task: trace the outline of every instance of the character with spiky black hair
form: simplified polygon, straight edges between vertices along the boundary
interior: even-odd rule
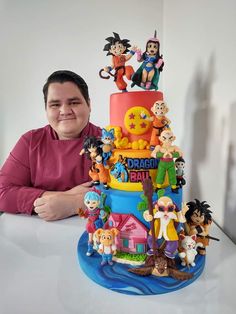
[[[91,177],[93,181],[93,185],[98,185],[102,183],[105,189],[108,189],[109,174],[107,169],[104,166],[104,159],[102,155],[103,153],[102,148],[103,142],[99,139],[93,136],[91,136],[86,138],[84,142],[83,149],[81,150],[80,155],[86,154],[87,158],[91,160],[92,161],[92,165],[89,172],[89,176]]]
[[[202,243],[204,247],[198,247],[198,253],[202,255],[206,255],[206,248],[209,244],[209,239],[211,238],[216,240],[216,239],[209,236],[209,232],[210,226],[212,222],[212,217],[211,215],[212,211],[208,209],[210,207],[206,202],[206,201],[201,202],[197,199],[195,199],[195,201],[188,202],[187,205],[189,208],[185,215],[186,221],[185,226],[185,230],[188,236],[189,235],[195,235],[197,236],[197,240],[196,242]]]
[[[112,55],[112,60],[111,65],[103,68],[99,73],[101,78],[107,79],[111,76],[102,76],[102,70],[108,73],[112,76],[114,76],[114,80],[119,90],[126,93],[127,84],[124,80],[124,75],[130,81],[134,71],[132,66],[126,66],[125,63],[134,55],[137,48],[134,46],[129,50],[131,46],[128,39],[121,39],[118,33],[113,32],[114,36],[109,37],[105,39],[109,42],[105,45],[103,50],[108,52],[107,55]],[[116,73],[110,73],[113,69]]]

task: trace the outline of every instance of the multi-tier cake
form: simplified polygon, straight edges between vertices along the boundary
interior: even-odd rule
[[[186,182],[184,178],[184,164],[183,153],[174,143],[175,137],[167,115],[169,109],[164,100],[163,92],[158,91],[159,76],[164,64],[160,49],[159,41],[155,36],[148,40],[144,54],[135,46],[130,50],[129,39],[121,40],[116,32],[113,37],[108,37],[104,49],[112,58],[111,66],[104,67],[100,72],[101,78],[113,77],[120,92],[110,95],[110,125],[102,130],[102,138],[89,137],[85,140],[83,153],[87,153],[92,162],[90,174],[95,187],[85,195],[86,211],[80,210],[79,215],[88,218],[85,231],[78,243],[78,254],[81,267],[90,278],[102,286],[122,293],[133,294],[158,294],[172,291],[188,285],[200,275],[204,268],[206,247],[209,240],[209,227],[212,221],[208,203],[197,201],[186,203],[182,203],[182,189]],[[135,54],[142,64],[136,72],[125,63]],[[132,86],[136,85],[142,87],[142,91],[127,91],[127,84],[123,76],[132,80]]]

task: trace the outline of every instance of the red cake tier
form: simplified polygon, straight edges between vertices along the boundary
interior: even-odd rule
[[[163,93],[159,91],[133,91],[135,92],[116,93],[111,95],[110,100],[110,126],[117,126],[121,127],[123,136],[128,138],[130,142],[135,141],[142,139],[149,141],[151,134],[151,125],[148,120],[142,119],[140,114],[143,113],[150,116],[151,114],[150,109],[154,103],[159,100],[163,100]]]

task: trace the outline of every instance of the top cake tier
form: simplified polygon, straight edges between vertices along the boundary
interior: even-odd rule
[[[110,98],[110,126],[117,126],[121,127],[123,137],[127,137],[130,142],[136,141],[142,139],[150,142],[151,133],[152,129],[150,122],[141,118],[140,114],[142,113],[150,116],[151,112],[150,109],[157,100],[163,100],[163,93],[159,91],[133,91],[135,92],[118,93],[112,94]]]

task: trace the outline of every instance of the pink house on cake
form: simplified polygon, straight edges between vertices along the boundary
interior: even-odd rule
[[[146,253],[147,249],[147,242],[148,230],[134,215],[130,214],[123,214],[111,213],[105,225],[105,228],[111,228],[116,227],[119,231],[116,242],[117,250],[130,253]]]

